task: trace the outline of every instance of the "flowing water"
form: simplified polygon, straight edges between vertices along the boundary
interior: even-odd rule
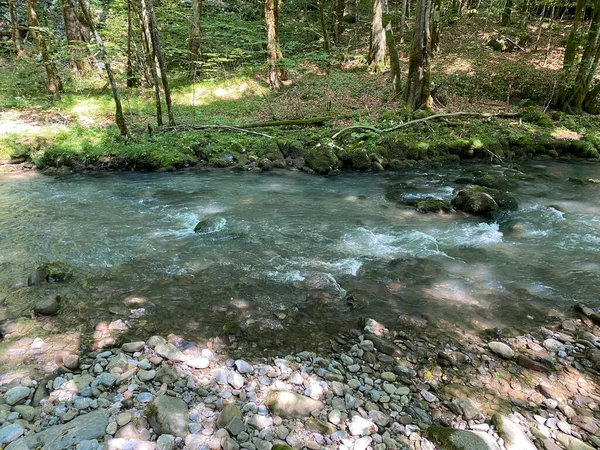
[[[517,327],[543,314],[545,308],[567,309],[577,302],[600,307],[600,185],[579,186],[568,181],[568,177],[599,178],[600,165],[586,162],[530,162],[511,169],[486,166],[473,166],[380,174],[349,173],[323,178],[299,173],[239,174],[224,171],[171,173],[105,173],[54,178],[31,174],[0,175],[0,322],[28,314],[36,300],[45,295],[61,294],[64,308],[58,321],[66,328],[91,329],[100,320],[129,319],[140,335],[174,332],[190,338],[207,338],[221,333],[223,327],[241,330],[242,335],[264,347],[274,345],[307,347],[340,330],[357,325],[359,318],[367,316],[392,324],[400,316],[440,318],[463,327]],[[421,214],[405,204],[386,200],[386,193],[395,189],[405,203],[429,196],[451,200],[456,179],[477,170],[502,174],[515,185],[510,191],[519,200],[520,209],[491,220],[461,214]],[[48,261],[63,261],[77,271],[73,281],[26,287],[23,283],[36,267]],[[207,225],[198,233],[193,232],[195,224],[207,218]]]

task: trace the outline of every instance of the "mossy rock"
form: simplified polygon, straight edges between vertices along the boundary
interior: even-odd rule
[[[458,209],[465,211],[461,206],[455,204],[455,200],[461,203],[470,197],[472,193],[486,194],[494,200],[499,209],[504,210],[509,210],[513,211],[518,209],[518,201],[514,197],[507,193],[493,188],[477,185],[470,185],[460,190],[452,203]],[[488,200],[483,196],[477,195],[478,200],[481,202]],[[457,200],[459,193],[464,191],[459,200]],[[476,201],[472,206],[477,207]],[[478,206],[483,208],[483,203]],[[466,211],[471,212],[476,213],[473,211]],[[490,203],[488,206],[492,206]]]
[[[490,36],[486,42],[486,46],[497,52],[504,52],[508,50],[507,44],[505,40],[500,38],[497,36]]]
[[[266,157],[261,159],[258,162],[258,166],[261,170],[266,171],[270,171],[273,167],[273,161]]]
[[[421,213],[435,213],[442,212],[447,213],[451,211],[451,206],[447,202],[440,200],[434,199],[436,200],[429,200],[421,201],[417,203],[417,211]]]
[[[459,156],[462,158],[473,158],[474,154],[471,141],[461,138],[456,139],[452,140],[447,143],[448,151],[450,154],[454,154]]]
[[[414,160],[398,159],[393,159],[389,161],[388,168],[392,170],[398,171],[410,169],[414,167],[416,162]]]
[[[241,330],[241,329],[238,323],[234,321],[230,321],[223,324],[222,329],[223,334],[229,335],[234,334],[239,334]]]
[[[305,420],[304,427],[309,430],[319,433],[326,436],[331,434],[336,431],[336,427],[326,422],[317,419],[312,417]]]
[[[531,106],[526,108],[523,114],[522,118],[523,122],[531,123],[539,126],[545,128],[550,128],[554,126],[554,122],[550,116],[536,107]]]
[[[305,156],[305,161],[309,168],[320,174],[327,174],[334,170],[339,169],[342,165],[334,150],[334,147],[329,145],[329,143],[321,143],[316,145],[307,152]]]
[[[372,165],[371,160],[366,150],[362,149],[355,149],[351,154],[350,159],[351,165],[353,169],[362,171],[370,169]]]
[[[456,197],[452,200],[452,204],[458,209],[470,213],[490,217],[496,212],[500,210],[500,207],[490,195],[484,192],[462,190],[458,192]]]
[[[600,184],[600,179],[591,179],[593,178],[586,179],[575,177],[570,177],[568,180],[572,183],[581,185],[596,184]]]
[[[286,158],[297,158],[303,156],[305,151],[305,144],[298,140],[288,139],[277,139],[276,143],[282,155]]]
[[[496,189],[502,189],[510,186],[511,184],[504,177],[497,175],[491,174],[487,174],[482,176],[477,177],[473,180],[473,184],[477,185],[491,188]]]
[[[281,444],[275,444],[272,448],[272,450],[294,450],[293,447],[287,446],[289,445]]]
[[[46,281],[51,282],[62,282],[70,280],[73,277],[74,273],[73,269],[65,263],[56,261],[58,262],[50,262],[38,267],[36,270],[41,273],[45,273],[45,277]]]

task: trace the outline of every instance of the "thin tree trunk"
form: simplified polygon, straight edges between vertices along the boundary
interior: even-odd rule
[[[402,0],[402,4],[401,17],[399,29],[399,42],[402,43],[404,42],[404,37],[406,24],[407,8],[407,0]]]
[[[115,121],[120,131],[121,135],[126,137],[130,135],[124,118],[120,97],[115,79],[113,74],[108,56],[102,39],[95,26],[86,0],[79,0],[79,5],[87,23],[90,28],[98,46],[100,57],[105,67],[111,88],[112,93],[115,104]]]
[[[376,72],[383,71],[385,65],[386,53],[386,33],[383,24],[383,15],[382,0],[373,0],[372,9],[372,18],[370,40],[370,48],[368,58],[368,62],[372,70]]]
[[[53,56],[49,46],[44,36],[40,31],[40,25],[37,16],[35,0],[27,0],[29,31],[40,51],[42,59],[47,75],[48,81],[47,88],[49,93],[54,99],[58,98],[63,90],[63,84],[59,74],[58,69],[53,59]]]
[[[405,102],[414,110],[424,107],[430,107],[432,102],[430,93],[431,89],[431,79],[430,52],[431,48],[430,21],[432,0],[417,0],[415,26],[409,59],[408,77],[404,97]]]
[[[573,65],[575,60],[578,41],[579,27],[582,21],[585,10],[587,4],[587,0],[577,0],[576,12],[570,33],[566,45],[563,64],[563,68],[565,71],[569,71]]]
[[[278,91],[281,86],[281,82],[278,64],[279,57],[281,53],[279,49],[278,34],[278,0],[265,0],[265,18],[267,29],[267,61],[269,68],[269,85],[274,91]]]
[[[510,22],[513,4],[513,0],[506,0],[505,6],[501,17],[501,25],[503,26],[507,26]]]
[[[201,24],[202,0],[192,0],[192,21],[190,26],[189,47],[190,76],[193,80],[199,73],[199,68],[198,64],[201,56]]]
[[[343,31],[343,19],[345,10],[346,2],[345,0],[333,0],[332,9],[333,13],[332,28],[333,39],[336,44],[339,44],[340,38]]]
[[[329,38],[327,29],[325,16],[324,9],[324,0],[318,0],[319,14],[320,23],[322,32],[323,42],[323,48],[329,55],[330,51]]]
[[[73,67],[79,74],[83,74],[90,70],[90,64],[87,55],[87,48],[85,44],[86,40],[85,32],[78,16],[78,0],[62,0],[62,12],[65,28],[65,32],[67,39],[68,50],[72,63]]]
[[[166,63],[162,52],[155,13],[154,9],[153,0],[146,0],[149,16],[150,34],[152,42],[152,46],[160,69],[163,88],[169,122],[169,126],[174,126],[175,122],[172,108],[172,104],[170,91],[166,69]]]
[[[382,0],[383,15],[382,16],[382,25],[385,31],[386,41],[390,64],[390,77],[394,91],[395,96],[401,95],[401,82],[400,77],[401,73],[399,56],[394,37],[392,27],[391,15],[389,11],[389,7],[388,0]]]
[[[431,23],[431,43],[432,53],[438,53],[440,44],[441,24],[441,8],[442,0],[433,0],[432,14]]]
[[[18,19],[16,8],[16,0],[9,0],[9,10],[11,21],[11,38],[13,43],[15,54],[19,55],[21,50],[20,41],[20,37]]]
[[[138,82],[134,69],[133,59],[132,52],[132,36],[133,32],[132,21],[132,11],[131,0],[127,0],[127,7],[128,5],[127,14],[128,21],[127,42],[127,87],[132,88],[136,86]]]

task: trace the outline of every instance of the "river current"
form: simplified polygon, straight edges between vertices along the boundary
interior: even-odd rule
[[[99,320],[130,320],[141,335],[175,332],[191,339],[219,335],[226,327],[263,346],[291,344],[296,347],[307,347],[343,329],[356,326],[361,317],[372,317],[390,325],[402,317],[438,319],[477,329],[520,326],[545,314],[548,309],[566,310],[579,301],[600,308],[600,185],[574,185],[568,177],[600,178],[600,167],[596,162],[527,162],[512,168],[473,165],[382,174],[345,173],[325,178],[299,173],[238,174],[226,171],[166,173],[102,173],[54,178],[34,174],[0,175],[0,323],[28,314],[41,296],[61,294],[63,306],[59,320],[65,328],[92,328]],[[420,214],[409,203],[429,197],[451,200],[458,185],[454,180],[480,172],[502,175],[510,184],[509,192],[519,200],[520,208],[491,220],[462,214]],[[25,286],[28,276],[37,266],[50,261],[61,261],[73,267],[76,275],[70,282]],[[207,225],[197,234],[193,227],[204,219]],[[385,198],[389,191],[396,191],[396,202]]]

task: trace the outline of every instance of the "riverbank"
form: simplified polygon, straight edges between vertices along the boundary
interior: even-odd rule
[[[46,376],[28,376],[18,370],[3,374],[0,404],[0,445],[8,449],[192,449],[328,449],[512,450],[547,449],[588,450],[600,446],[600,419],[598,415],[600,363],[600,315],[581,306],[567,316],[551,310],[542,325],[521,336],[493,329],[479,336],[445,323],[400,317],[389,327],[368,319],[364,328],[348,331],[315,350],[269,358],[247,357],[236,351],[234,336],[220,336],[198,344],[172,335],[165,338],[154,336],[145,341],[126,342],[127,324],[120,321],[97,326],[93,348],[47,352]],[[20,336],[7,330],[5,341],[13,344],[13,356],[21,348],[20,358],[44,354],[51,345],[50,340],[19,341]]]

